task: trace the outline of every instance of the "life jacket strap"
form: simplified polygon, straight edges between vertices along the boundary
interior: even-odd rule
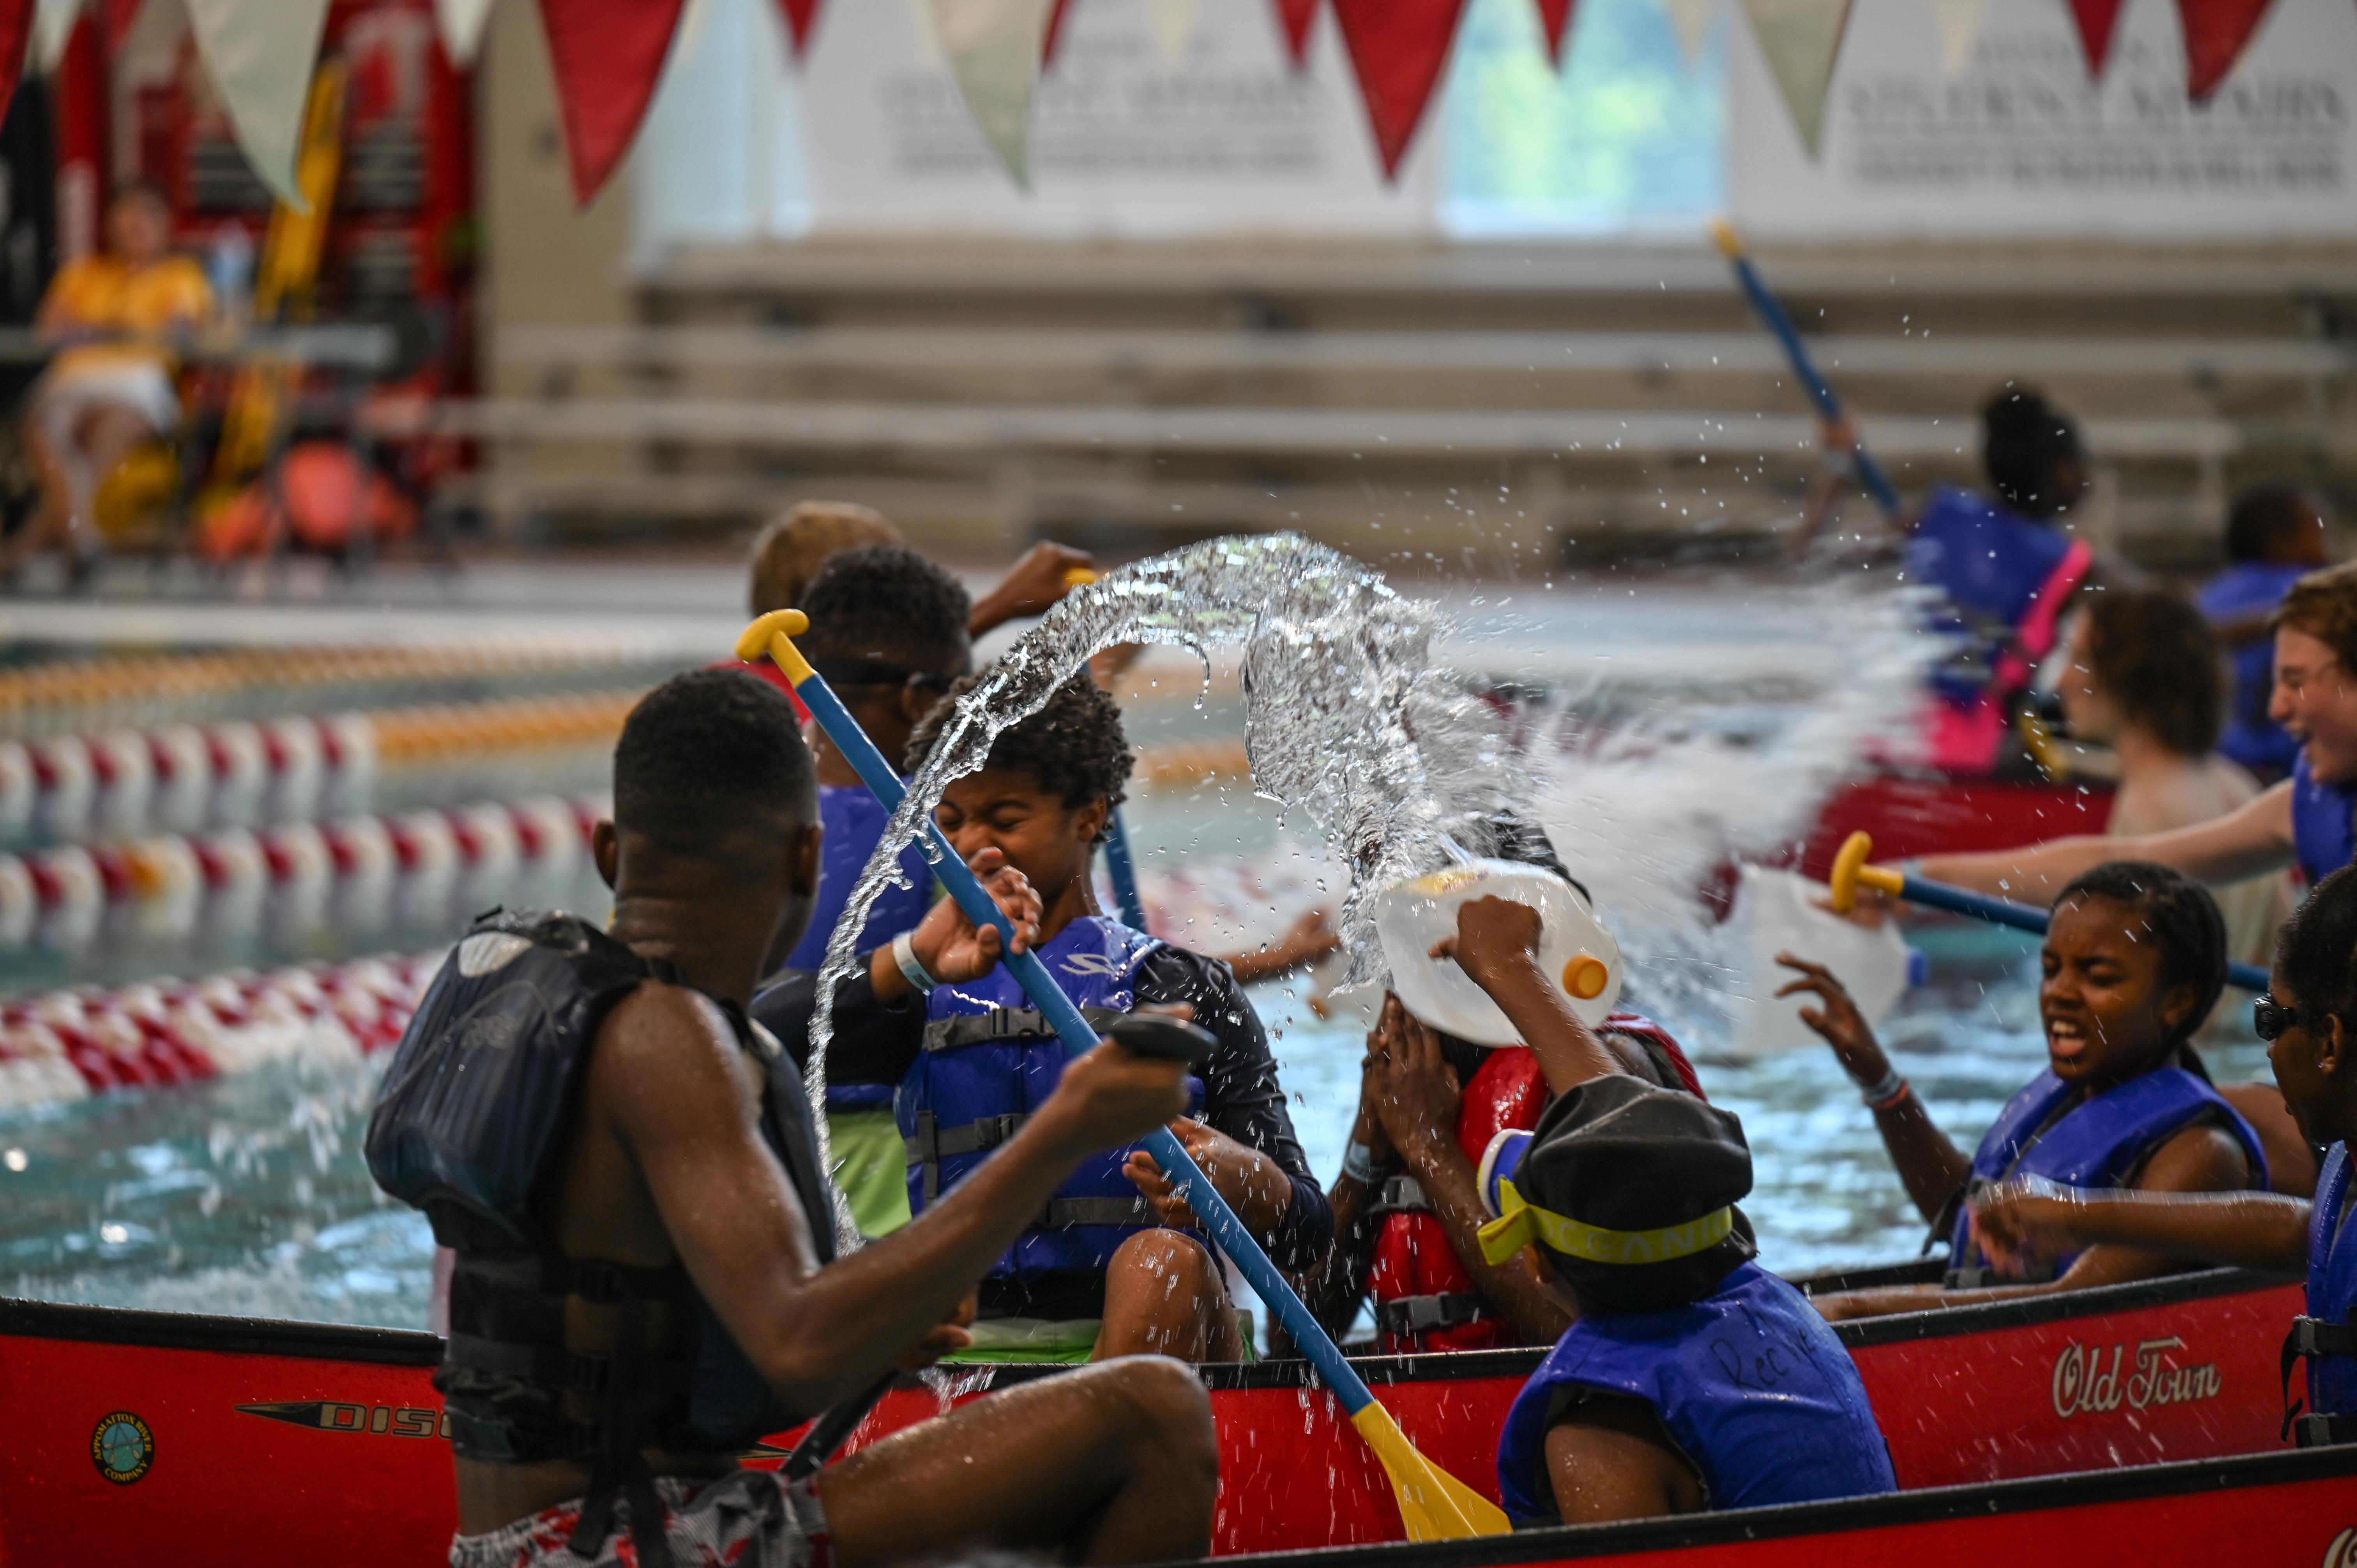
[[[2357,1325],[2296,1315],[2283,1343],[2279,1359],[2284,1419],[2280,1437],[2303,1448],[2357,1441],[2357,1414],[2301,1413],[2301,1403],[2291,1394],[2290,1380],[2295,1365],[2303,1359],[2357,1356]]]
[[[1135,1198],[1105,1197],[1076,1197],[1050,1199],[1033,1229],[1052,1230],[1088,1226],[1108,1226],[1130,1228],[1150,1228],[1159,1223],[1158,1214],[1142,1196]]]
[[[1417,1213],[1434,1213],[1434,1208],[1415,1176],[1394,1175],[1385,1180],[1379,1191],[1377,1200],[1366,1212],[1369,1218],[1396,1212]]]
[[[923,1036],[923,1048],[928,1051],[948,1050],[1000,1040],[1056,1036],[1057,1031],[1038,1008],[1006,1008],[995,1006],[981,1013],[956,1015],[927,1023]],[[1098,1030],[1127,1015],[1124,1010],[1084,1005],[1081,1010],[1083,1019]]]
[[[1407,1336],[1482,1320],[1487,1316],[1482,1296],[1473,1292],[1448,1292],[1397,1297],[1376,1303],[1373,1313],[1377,1328],[1385,1333]]]

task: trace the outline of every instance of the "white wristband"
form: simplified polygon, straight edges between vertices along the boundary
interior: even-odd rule
[[[919,993],[930,993],[938,983],[914,954],[911,931],[903,931],[894,938],[890,945],[890,951],[899,971],[910,985]]]

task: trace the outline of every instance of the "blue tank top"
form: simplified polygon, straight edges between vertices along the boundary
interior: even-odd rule
[[[1936,589],[1942,599],[1929,613],[1926,628],[1958,641],[1958,652],[1932,674],[1933,688],[1953,703],[1967,706],[1992,693],[2005,699],[2020,687],[2052,645],[2051,620],[2059,600],[2077,585],[2077,575],[2064,569],[2085,552],[2060,527],[2018,516],[1991,499],[1948,486],[1936,486],[1915,524],[1904,555],[1907,580]]]
[[[2273,687],[2273,638],[2262,637],[2232,650],[2233,688],[2228,719],[2217,747],[2222,754],[2266,777],[2280,776],[2292,768],[2299,749],[2297,740],[2266,715]],[[2245,562],[2233,564],[2204,584],[2196,598],[2200,609],[2212,622],[2236,619],[2272,610],[2309,567],[2271,563]]]
[[[2333,1144],[2319,1174],[2309,1231],[2309,1261],[2306,1292],[2307,1316],[2332,1325],[2357,1325],[2357,1233],[2341,1219],[2351,1184],[2351,1163],[2346,1142]],[[2357,1415],[2357,1356],[2334,1354],[2311,1356],[2308,1362],[2309,1401],[2310,1410],[2323,1415]]]
[[[810,925],[786,961],[789,968],[818,970],[853,889],[881,838],[889,814],[865,786],[820,786],[820,820],[823,831],[820,880]],[[869,953],[920,923],[933,899],[933,873],[913,843],[899,855],[899,865],[909,887],[886,886],[873,906],[855,950]]]
[[[2252,1187],[2267,1187],[2266,1165],[2255,1130],[2212,1087],[2184,1068],[2159,1067],[2072,1106],[2077,1090],[2046,1070],[2011,1099],[1984,1137],[1973,1161],[1971,1181],[1975,1187],[2023,1175],[2088,1191],[2115,1187],[2131,1178],[2150,1154],[2175,1134],[2203,1120],[2216,1122],[2240,1141],[2252,1171]],[[1951,1237],[1952,1289],[2018,1282],[1997,1278],[1969,1236],[1969,1214],[1960,1208]],[[2053,1260],[2052,1276],[2065,1273],[2078,1254],[2067,1251]]]
[[[1499,1449],[1499,1477],[1503,1508],[1518,1525],[1559,1520],[1544,1457],[1545,1434],[1576,1391],[1591,1390],[1642,1400],[1652,1408],[1674,1444],[1700,1474],[1712,1509],[1803,1502],[1893,1491],[1897,1487],[1889,1452],[1854,1363],[1823,1316],[1789,1283],[1748,1262],[1728,1273],[1711,1294],[1683,1307],[1654,1313],[1588,1315],[1566,1332],[1517,1397],[1508,1413]]]
[[[2357,792],[2347,787],[2322,782],[2313,778],[2304,749],[2294,763],[2292,784],[2293,832],[2296,857],[2306,880],[2312,886],[2325,876],[2357,859],[2357,829],[2352,829],[2352,806],[2357,806]]]
[[[899,1086],[893,1111],[908,1151],[909,1210],[917,1215],[1003,1144],[1053,1092],[1068,1058],[1065,1047],[1003,964],[978,981],[937,987],[928,995],[924,1046]],[[1125,1237],[1157,1222],[1122,1167],[1134,1144],[1088,1156],[992,1271],[993,1277],[1103,1268]],[[1108,917],[1075,918],[1037,952],[1048,970],[1092,1025],[1132,1009],[1137,971],[1162,943]],[[1200,1079],[1189,1079],[1192,1105],[1200,1111],[1205,1091]]]

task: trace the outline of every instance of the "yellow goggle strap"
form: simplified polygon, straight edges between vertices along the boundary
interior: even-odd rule
[[[1644,1264],[1670,1261],[1701,1252],[1726,1239],[1733,1230],[1734,1212],[1731,1205],[1682,1225],[1639,1231],[1623,1231],[1590,1225],[1526,1202],[1511,1179],[1499,1180],[1501,1216],[1482,1226],[1478,1235],[1485,1260],[1493,1266],[1501,1265],[1528,1245],[1542,1244],[1561,1254],[1603,1264]]]

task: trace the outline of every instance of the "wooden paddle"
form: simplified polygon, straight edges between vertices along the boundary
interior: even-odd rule
[[[1140,1141],[1331,1390],[1382,1465],[1393,1486],[1409,1540],[1422,1541],[1508,1533],[1512,1526],[1503,1511],[1469,1486],[1437,1467],[1415,1448],[1296,1294],[1289,1283],[1171,1133],[1158,1127]],[[736,651],[741,660],[768,655],[785,673],[816,722],[887,809],[897,809],[907,792],[900,778],[791,639],[809,627],[802,613],[789,608],[760,617],[739,637]],[[1071,1052],[1095,1049],[1099,1038],[1036,954],[1009,952],[1002,961]],[[1010,940],[1011,928],[978,879],[933,825],[926,824],[934,847],[933,869],[946,889],[976,925],[993,924]]]

